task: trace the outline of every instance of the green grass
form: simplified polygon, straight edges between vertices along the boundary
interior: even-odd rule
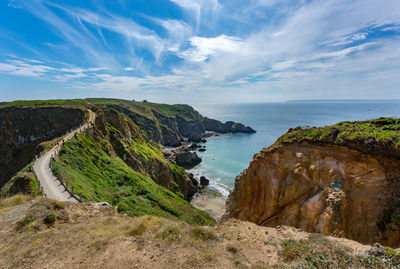
[[[55,222],[57,217],[55,213],[54,212],[50,212],[52,213],[48,213],[45,217],[44,220],[43,220],[45,224],[54,224]]]
[[[365,255],[361,256],[354,255],[351,250],[319,234],[310,234],[308,239],[297,240],[291,239],[285,241],[282,248],[281,257],[284,261],[293,265],[293,268],[398,268],[400,265],[400,253],[390,248],[386,249],[386,255],[379,257]]]
[[[28,164],[20,171],[7,182],[0,191],[0,197],[8,196],[10,191],[10,190],[17,179],[22,176],[28,176],[31,180],[29,183],[27,190],[32,196],[40,195],[41,193],[37,179],[33,173],[31,171],[32,166],[32,162]]]
[[[17,229],[20,229],[29,224],[33,222],[35,219],[32,215],[28,214],[28,215],[16,223],[17,227]]]
[[[283,143],[290,143],[296,141],[307,141],[341,145],[349,146],[356,149],[366,152],[374,153],[389,156],[400,157],[400,119],[386,118],[380,118],[368,121],[342,122],[335,125],[317,128],[315,127],[305,129],[298,127],[288,130],[290,131],[278,139],[278,142]]]
[[[74,186],[76,192],[82,192],[84,200],[89,201],[106,201],[117,207],[119,211],[132,216],[151,215],[166,217],[172,219],[179,220],[183,220],[191,224],[206,225],[214,224],[214,220],[205,212],[196,209],[178,195],[157,184],[146,174],[135,171],[126,165],[124,161],[116,156],[112,156],[106,140],[101,141],[97,141],[91,136],[87,134],[79,134],[73,139],[65,143],[59,155],[59,160],[53,163],[56,169],[68,182]],[[149,159],[160,154],[152,152],[154,149],[149,149]]]
[[[19,100],[17,101],[0,103],[0,109],[14,107],[26,108],[31,107],[46,107],[50,106],[67,107],[86,107],[89,105],[82,99],[59,99],[55,100]]]
[[[132,112],[140,115],[152,120],[157,120],[153,113],[155,111],[168,117],[172,117],[179,116],[189,121],[196,119],[200,119],[201,115],[191,107],[187,105],[179,104],[174,105],[162,104],[148,102],[146,103],[138,101],[131,101],[119,99],[94,98],[86,99],[91,103],[96,105],[115,106],[120,106],[131,111]]]

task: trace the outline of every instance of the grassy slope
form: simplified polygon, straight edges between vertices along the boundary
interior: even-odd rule
[[[133,112],[141,115],[146,117],[150,119],[154,119],[154,116],[152,110],[156,111],[168,117],[174,117],[177,115],[187,120],[191,120],[200,118],[201,116],[189,106],[180,104],[173,105],[153,103],[147,102],[148,103],[141,102],[131,101],[119,99],[93,98],[91,99],[86,99],[91,103],[97,105],[115,105],[122,106]]]
[[[341,145],[354,145],[358,144],[360,148],[355,149],[360,149],[364,148],[366,152],[368,149],[368,144],[380,145],[382,149],[386,149],[391,151],[390,155],[394,155],[394,157],[400,157],[400,119],[384,118],[376,119],[367,121],[343,122],[331,126],[316,128],[316,127],[304,129],[300,127],[289,130],[289,132],[278,139],[278,142],[288,143],[303,140]]]
[[[37,195],[41,194],[41,193],[37,179],[35,175],[31,172],[32,162],[27,165],[20,171],[7,182],[0,191],[0,196],[8,196],[10,190],[12,186],[18,178],[22,176],[26,176],[30,178],[32,180],[31,181],[28,186],[28,192],[33,195]]]
[[[108,141],[96,142],[89,134],[82,134],[64,144],[59,156],[59,161],[54,163],[57,168],[69,182],[73,184],[77,192],[82,192],[84,199],[90,201],[105,201],[118,206],[119,211],[135,216],[145,215],[146,214],[182,220],[192,224],[209,225],[214,223],[214,220],[206,213],[195,208],[176,194],[166,189],[155,183],[148,175],[136,172],[129,167],[119,158],[110,156]],[[146,145],[142,144],[139,150],[146,151],[150,154],[154,154],[155,148],[146,148]]]
[[[34,107],[46,107],[50,106],[63,107],[78,107],[76,108],[88,107],[89,104],[86,103],[85,100],[81,99],[60,99],[56,100],[20,100],[12,102],[6,102],[0,103],[0,109],[12,107],[19,107],[23,108]]]

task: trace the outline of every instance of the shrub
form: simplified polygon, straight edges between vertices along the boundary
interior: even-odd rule
[[[47,224],[54,224],[56,220],[56,215],[53,211],[52,213],[47,214],[45,218],[44,219],[44,223]]]
[[[29,214],[21,220],[17,222],[17,228],[19,229],[25,226],[34,221],[35,218],[31,215]]]
[[[62,203],[58,201],[53,201],[51,202],[54,208],[54,209],[59,210],[66,208],[64,207],[66,206]]]

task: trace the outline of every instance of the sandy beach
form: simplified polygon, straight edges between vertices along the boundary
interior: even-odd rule
[[[212,217],[218,221],[224,213],[225,211],[225,206],[226,198],[224,197],[212,197],[203,194],[197,193],[193,198],[191,202],[192,205],[196,207],[209,213]]]

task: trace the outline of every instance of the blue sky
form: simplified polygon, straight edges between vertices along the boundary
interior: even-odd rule
[[[100,97],[113,97],[171,103],[211,103],[284,101],[293,99],[400,98],[400,0],[279,0],[123,0],[93,1],[1,0],[0,5],[0,100]]]

